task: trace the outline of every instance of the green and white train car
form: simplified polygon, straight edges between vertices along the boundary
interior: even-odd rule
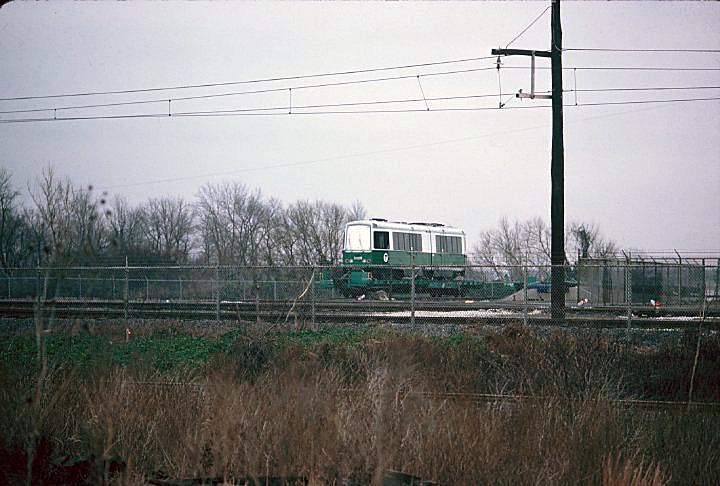
[[[435,223],[417,223],[395,222],[376,218],[348,222],[345,228],[345,239],[341,266],[333,268],[332,286],[347,296],[356,295],[369,291],[384,290],[394,294],[410,292],[411,281],[417,293],[464,295],[475,283],[464,280],[466,260],[466,234],[462,229]]]
[[[345,228],[345,243],[343,253],[343,264],[356,265],[370,264],[374,265],[405,266],[411,265],[424,266],[446,266],[451,265],[462,266],[466,264],[465,248],[466,250],[465,234],[462,229],[447,226],[437,223],[416,223],[392,222],[378,218],[348,222]]]

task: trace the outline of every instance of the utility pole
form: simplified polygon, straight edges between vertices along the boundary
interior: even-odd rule
[[[564,268],[565,260],[564,237],[564,154],[563,131],[562,66],[562,35],[560,9],[560,0],[552,0],[551,21],[551,51],[540,51],[516,49],[493,49],[491,53],[498,56],[519,55],[531,57],[531,90],[529,94],[521,91],[515,95],[519,98],[550,98],[552,102],[552,139],[551,162],[551,315],[553,320],[561,321],[565,319],[565,273]],[[536,95],[534,91],[535,67],[535,57],[545,57],[551,59],[552,95]]]

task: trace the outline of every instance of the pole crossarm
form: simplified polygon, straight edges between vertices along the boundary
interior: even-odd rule
[[[521,49],[492,49],[491,54],[494,55],[508,56],[515,55],[530,56],[550,58],[551,56],[551,51],[541,51]]]

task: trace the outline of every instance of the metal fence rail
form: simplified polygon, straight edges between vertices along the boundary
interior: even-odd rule
[[[369,265],[361,269],[347,266],[247,267],[243,266],[127,266],[102,267],[14,268],[0,273],[0,299],[6,302],[38,299],[65,302],[102,304],[130,317],[162,304],[171,304],[181,311],[195,310],[221,319],[238,312],[254,313],[256,319],[278,320],[281,316],[313,320],[352,313],[358,320],[385,319],[446,319],[520,319],[524,321],[549,318],[550,312],[550,266],[487,266],[441,267]],[[666,315],[693,320],[704,312],[708,315],[719,312],[720,265],[718,258],[680,263],[609,260],[593,260],[565,266],[565,309],[573,316],[626,320],[628,325],[642,317],[662,317]]]

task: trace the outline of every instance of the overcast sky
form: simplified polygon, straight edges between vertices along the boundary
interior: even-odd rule
[[[0,111],[53,108],[132,101],[172,99],[171,113],[281,107],[277,110],[232,116],[133,118],[0,123],[0,164],[11,171],[16,185],[23,188],[49,165],[79,184],[89,184],[139,203],[152,196],[181,195],[192,200],[201,184],[235,180],[289,203],[299,199],[319,199],[346,204],[360,199],[372,217],[446,222],[466,229],[471,244],[481,230],[494,227],[501,216],[522,219],[540,216],[549,221],[551,114],[547,100],[515,100],[511,93],[530,90],[530,75],[528,58],[505,58],[499,76],[506,108],[470,111],[465,108],[498,108],[498,74],[492,59],[345,75],[214,87],[48,99],[0,101]],[[548,2],[486,3],[333,3],[13,2],[0,8],[0,98],[139,89],[241,81],[400,66],[489,56],[491,48],[504,47],[548,6]],[[720,89],[591,92],[582,90],[617,88],[720,87],[720,53],[689,53],[565,51],[563,59],[565,84],[565,111],[566,221],[593,222],[625,248],[701,250],[720,250],[720,100],[640,105],[637,101],[720,97]],[[562,4],[564,48],[720,49],[720,3],[570,2]],[[0,119],[86,117],[168,113],[168,102],[1,115]],[[540,50],[549,49],[550,11],[510,46]],[[281,88],[274,92],[179,101],[178,97]],[[714,68],[706,71],[601,70],[588,67]],[[421,101],[309,109],[302,106],[410,99]],[[404,76],[400,79],[317,88],[300,86]],[[538,69],[536,91],[549,90],[550,72]],[[356,113],[307,115],[299,112],[344,110]],[[286,114],[290,93],[290,87],[295,115]],[[538,58],[537,67],[549,68],[548,60]],[[616,105],[586,106],[606,102],[624,102]]]

